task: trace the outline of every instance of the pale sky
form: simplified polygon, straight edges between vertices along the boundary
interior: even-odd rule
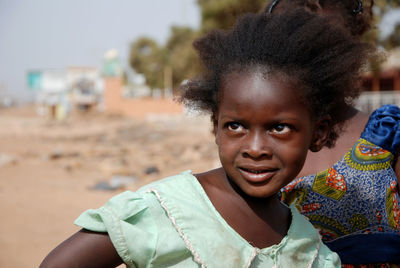
[[[400,25],[400,8],[396,8],[396,9],[389,10],[386,14],[382,19],[379,26],[380,32],[380,37],[381,39],[385,39],[390,36],[390,35],[395,29],[396,25]]]
[[[151,37],[161,43],[165,42],[169,35],[171,25],[186,25],[197,29],[200,24],[200,11],[195,0],[0,0],[0,97],[6,95],[26,99],[32,96],[27,88],[27,71],[53,68],[60,69],[69,66],[89,66],[100,67],[102,62],[104,53],[113,47],[119,51],[122,60],[126,65],[129,52],[129,44],[138,37],[143,35]]]

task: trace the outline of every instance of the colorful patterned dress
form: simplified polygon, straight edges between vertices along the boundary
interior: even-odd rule
[[[288,204],[294,204],[302,214],[308,217],[310,221],[319,231],[325,244],[332,250],[338,253],[343,263],[352,264],[370,264],[356,267],[399,267],[400,261],[400,201],[396,175],[392,167],[394,157],[400,148],[400,108],[393,105],[386,105],[375,111],[371,116],[360,138],[344,157],[328,169],[317,174],[298,178],[281,190],[281,199]],[[351,264],[344,267],[353,267]]]

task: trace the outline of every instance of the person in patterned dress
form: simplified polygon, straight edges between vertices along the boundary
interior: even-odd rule
[[[400,164],[397,160],[399,152],[400,134],[400,111],[397,106],[390,105],[382,107],[369,116],[351,106],[347,107],[348,119],[343,127],[335,145],[317,152],[309,152],[305,164],[297,179],[282,189],[281,199],[288,204],[295,204],[302,214],[308,217],[311,223],[319,230],[324,242],[340,256],[344,267],[398,267],[400,262],[400,210],[399,187]],[[360,38],[371,26],[373,0],[368,1],[344,0],[283,0],[270,2],[263,12],[272,13],[282,13],[300,7],[327,17],[332,23],[343,26],[356,38]]]

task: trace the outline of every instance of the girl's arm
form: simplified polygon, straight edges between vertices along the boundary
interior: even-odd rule
[[[123,263],[122,259],[118,255],[107,233],[101,233],[93,232],[83,229],[82,229],[63,242],[52,251],[49,254],[43,261],[40,266],[40,268],[51,268],[55,267],[59,268],[70,267],[91,267],[95,268],[106,267],[115,267]]]

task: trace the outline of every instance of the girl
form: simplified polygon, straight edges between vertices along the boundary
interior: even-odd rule
[[[344,129],[334,147],[325,149],[308,154],[304,166],[296,179],[282,190],[282,200],[288,204],[294,203],[301,213],[308,217],[310,221],[320,232],[323,241],[334,251],[338,253],[343,263],[348,267],[364,264],[370,264],[370,266],[388,267],[392,264],[400,264],[400,202],[398,182],[400,173],[400,162],[398,158],[400,139],[400,110],[397,106],[388,105],[380,108],[370,116],[350,106],[344,108],[348,116]],[[325,17],[333,24],[340,25],[356,37],[360,37],[370,27],[371,21],[373,1],[349,0],[275,0],[264,11],[276,14],[286,12],[302,6]],[[346,85],[347,90],[354,90],[350,85]],[[325,188],[321,182],[331,186]]]
[[[241,19],[231,32],[214,31],[194,43],[205,66],[205,73],[200,77],[186,84],[182,100],[188,106],[210,112],[222,167],[208,172],[193,175],[187,172],[153,183],[135,192],[125,192],[113,198],[102,208],[86,211],[74,223],[84,228],[55,249],[42,263],[42,267],[106,267],[118,265],[122,262],[133,267],[340,267],[338,256],[321,243],[318,233],[293,206],[288,207],[279,202],[277,195],[280,189],[294,179],[303,166],[308,150],[318,151],[326,144],[331,144],[336,136],[337,127],[345,118],[342,107],[350,104],[354,95],[343,89],[349,84],[358,87],[359,71],[370,48],[354,40],[340,29],[332,27],[325,20],[304,11],[300,10],[283,16],[249,15]]]

